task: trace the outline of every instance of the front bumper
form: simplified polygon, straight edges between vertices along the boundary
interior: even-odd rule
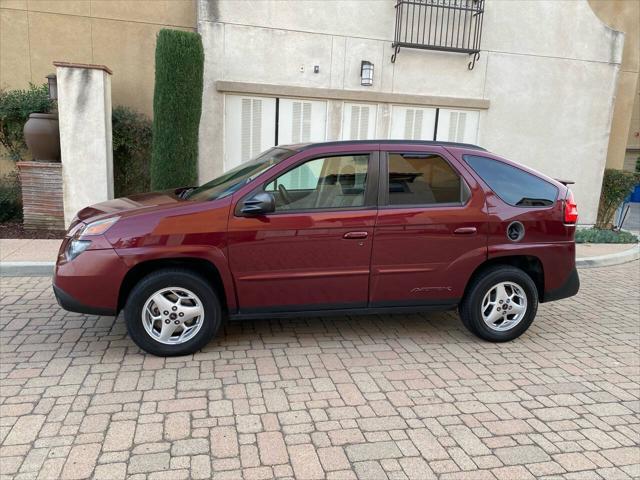
[[[83,252],[71,261],[67,261],[64,253],[66,240],[60,250],[53,279],[53,290],[59,305],[66,310],[74,312],[99,315],[116,315],[118,311],[118,305],[120,289],[127,269],[123,261],[112,248],[89,249]]]
[[[58,304],[65,310],[72,312],[95,315],[114,316],[118,313],[116,309],[99,307],[86,305],[83,304],[60,288],[53,284],[52,287]]]

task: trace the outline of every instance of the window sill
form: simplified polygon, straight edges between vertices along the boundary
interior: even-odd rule
[[[421,106],[446,107],[478,109],[489,109],[490,101],[486,99],[472,98],[464,98],[394,93],[366,90],[353,90],[320,88],[297,86],[227,81],[215,81],[217,91],[224,93],[246,94],[285,97],[298,97],[311,99],[336,100],[379,103],[402,104]]]

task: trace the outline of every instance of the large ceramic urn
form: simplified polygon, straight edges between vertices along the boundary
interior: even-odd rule
[[[31,113],[24,127],[24,137],[28,148],[32,155],[34,160],[60,162],[60,138],[57,113]]]
[[[57,113],[32,113],[24,126],[24,137],[33,161],[18,162],[17,165],[20,175],[23,205],[23,223],[25,228],[36,229],[64,230],[63,190],[62,181],[62,165],[60,161],[60,140]]]

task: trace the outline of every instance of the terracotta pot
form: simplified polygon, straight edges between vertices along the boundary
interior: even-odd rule
[[[33,156],[34,160],[45,161],[60,161],[60,139],[57,113],[31,113],[24,127],[24,133],[25,141],[29,150]]]

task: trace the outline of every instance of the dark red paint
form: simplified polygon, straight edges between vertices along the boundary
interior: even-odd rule
[[[69,262],[65,256],[69,237],[62,244],[55,271],[54,284],[80,304],[115,313],[121,308],[135,275],[168,262],[196,261],[209,266],[214,284],[229,313],[274,310],[375,307],[379,306],[439,304],[454,305],[459,301],[472,274],[486,262],[505,257],[535,258],[542,264],[544,289],[540,294],[561,288],[575,267],[574,225],[565,225],[565,199],[570,191],[562,183],[543,177],[559,188],[558,202],[549,207],[511,207],[495,195],[462,158],[464,153],[499,158],[484,151],[444,145],[372,142],[307,146],[261,175],[229,197],[211,201],[180,200],[173,192],[153,193],[112,200],[79,211],[77,221],[87,222],[116,215],[120,218],[104,235],[92,237],[90,248]],[[250,217],[236,215],[236,206],[260,184],[304,160],[317,155],[353,152],[372,153],[372,162],[377,162],[387,151],[435,153],[445,158],[466,182],[471,194],[465,205],[443,205],[407,208],[381,205],[349,210],[273,214]],[[527,234],[520,243],[510,242],[505,235],[506,226],[513,220],[523,222]]]

